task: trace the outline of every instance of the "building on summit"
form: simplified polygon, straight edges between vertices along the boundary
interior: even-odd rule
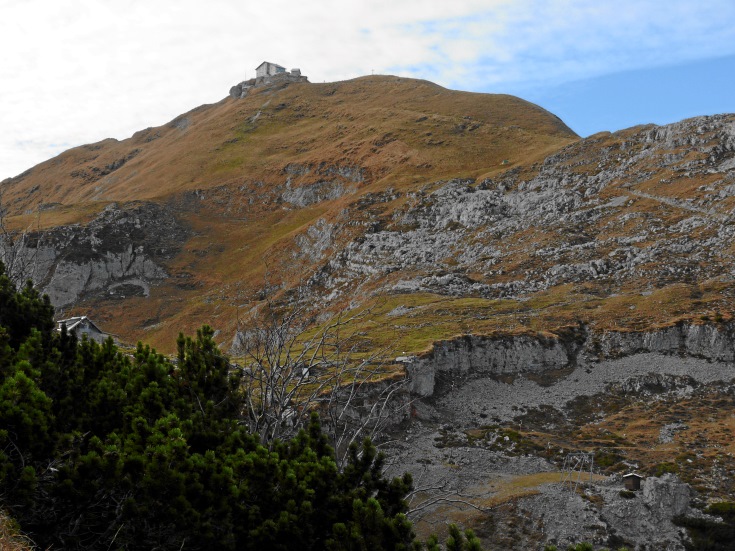
[[[279,77],[289,81],[305,81],[307,77],[302,77],[300,69],[294,68],[289,71],[284,67],[275,63],[264,61],[256,68],[256,73],[255,84],[257,84],[273,80],[268,77],[276,77],[280,81]]]
[[[271,62],[263,61],[256,69],[256,78],[277,75],[275,74],[285,73],[286,71],[285,67],[279,65]]]
[[[230,96],[236,99],[242,98],[246,96],[250,88],[271,85],[269,84],[287,83],[308,82],[308,78],[302,75],[300,69],[294,68],[289,71],[284,67],[275,63],[264,61],[256,69],[256,77],[240,83],[230,89]]]

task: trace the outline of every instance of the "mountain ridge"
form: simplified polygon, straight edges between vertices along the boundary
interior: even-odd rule
[[[375,359],[380,379],[407,383],[395,394],[389,447],[397,472],[409,471],[428,488],[442,488],[423,525],[419,513],[416,530],[431,532],[448,518],[473,526],[484,541],[508,549],[572,544],[582,538],[607,547],[644,544],[683,550],[682,528],[671,523],[673,515],[694,515],[707,499],[732,499],[735,464],[733,397],[735,242],[735,115],[701,116],[664,126],[646,125],[579,138],[555,116],[518,98],[447,91],[430,83],[395,77],[367,77],[341,83],[273,85],[193,110],[160,127],[145,129],[122,141],[109,140],[73,149],[1,184],[8,227],[26,229],[24,236],[0,234],[6,254],[12,243],[29,274],[52,299],[59,315],[85,314],[126,342],[143,341],[171,353],[178,332],[192,334],[205,323],[215,328],[218,345],[232,353],[234,363],[257,328],[246,321],[259,313],[293,309],[308,332],[336,320],[357,317],[350,344],[362,367]],[[568,456],[581,452],[594,454],[595,468],[606,474],[574,491],[556,482]],[[649,474],[640,499],[621,492],[620,474],[634,470]],[[455,493],[474,509],[447,509]]]
[[[105,208],[124,208],[130,201],[153,201],[170,210],[193,237],[227,233],[237,225],[243,247],[265,233],[256,223],[261,219],[275,227],[277,244],[326,213],[333,219],[353,196],[382,192],[388,188],[415,188],[442,175],[495,173],[516,159],[539,156],[577,138],[557,117],[517,97],[450,91],[431,83],[396,77],[365,77],[337,83],[275,85],[254,90],[244,99],[227,99],[191,110],[160,127],[142,130],[125,140],[107,140],[75,148],[3,182],[3,203],[16,227],[33,227],[37,230],[76,223],[86,225],[99,218]],[[244,261],[250,278],[261,283],[265,271],[260,259]],[[139,272],[116,271],[107,286],[128,278],[141,279]],[[139,324],[133,337],[129,328],[114,325],[112,331],[133,340],[141,337]],[[203,248],[189,242],[194,265]],[[199,283],[212,288],[223,283],[201,276]],[[186,261],[167,272],[189,272]],[[48,274],[40,278],[48,284],[54,276]],[[74,305],[81,296],[59,306]],[[208,228],[214,220],[222,227]]]
[[[264,87],[239,100],[226,99],[195,108],[160,127],[143,129],[124,140],[109,139],[71,149],[17,176],[4,180],[6,208],[17,214],[41,203],[31,194],[39,192],[52,201],[65,200],[123,201],[159,198],[185,190],[212,187],[247,172],[254,178],[280,176],[288,162],[283,162],[272,141],[293,139],[296,143],[288,144],[289,158],[306,165],[339,160],[374,170],[378,176],[399,162],[411,161],[426,146],[443,146],[431,152],[441,158],[446,143],[432,143],[433,128],[438,126],[440,135],[475,132],[485,126],[491,129],[507,127],[510,120],[520,130],[524,124],[534,133],[577,138],[557,117],[540,108],[513,96],[450,91],[428,82],[396,77],[363,77],[350,81],[320,84],[305,83]],[[420,136],[416,128],[394,137],[388,134],[413,119],[425,116],[425,110],[434,120],[425,119],[429,137]],[[49,185],[43,180],[60,177],[58,173],[76,183],[75,193]],[[238,154],[246,145],[258,149],[250,159]],[[320,135],[307,141],[303,137],[316,129]],[[350,123],[351,140],[345,140],[346,122]],[[498,140],[512,147],[513,141],[498,135]],[[410,170],[422,169],[420,159]],[[195,156],[200,165],[185,159]],[[392,143],[394,151],[382,151]],[[473,163],[476,171],[484,163]],[[287,135],[288,125],[296,129]],[[160,140],[169,141],[163,148]],[[336,149],[331,143],[339,139]],[[134,173],[145,168],[145,174]],[[391,116],[399,119],[391,124]]]
[[[90,231],[80,244],[88,253],[66,250],[60,241],[45,248],[38,280],[64,310],[90,312],[126,340],[149,340],[166,351],[179,330],[192,331],[205,322],[216,326],[226,347],[237,332],[238,311],[256,307],[263,286],[271,285],[284,300],[299,287],[308,286],[316,310],[333,311],[360,304],[373,309],[378,327],[403,327],[397,347],[417,352],[455,334],[549,330],[582,322],[601,329],[646,328],[688,316],[712,316],[732,310],[728,291],[732,208],[733,116],[698,117],[666,126],[646,125],[580,139],[554,115],[515,97],[450,91],[428,82],[394,77],[364,77],[338,83],[277,85],[192,110],[161,127],[145,129],[120,142],[109,140],[70,150],[3,184],[3,201],[17,227],[34,227],[39,236],[52,227],[77,223],[93,229],[106,217],[145,233],[129,256],[117,257],[116,246]],[[166,236],[156,229],[156,217],[171,220],[167,232],[179,236],[175,254],[155,252]],[[134,204],[154,202],[156,216],[146,218]],[[395,340],[388,329],[374,331],[377,341]],[[77,279],[88,282],[71,290],[67,282]]]

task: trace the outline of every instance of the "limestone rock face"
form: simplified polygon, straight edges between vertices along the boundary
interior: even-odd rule
[[[628,541],[656,546],[655,549],[676,550],[684,549],[683,542],[685,530],[672,524],[673,516],[691,513],[690,501],[692,494],[691,487],[673,475],[667,474],[660,478],[650,477],[643,481],[641,491],[632,499],[621,498],[617,493],[617,487],[607,488],[602,492],[605,502],[600,517],[614,533]]]
[[[349,187],[337,181],[323,181],[311,185],[293,188],[289,185],[282,195],[282,199],[286,202],[298,207],[306,207],[324,201],[336,199],[355,191],[355,186]]]
[[[560,150],[528,170],[511,170],[481,181],[462,179],[426,183],[426,190],[407,192],[404,206],[391,214],[391,218],[366,224],[365,232],[348,242],[329,264],[330,278],[323,282],[328,289],[344,287],[344,282],[391,276],[392,292],[429,292],[447,295],[516,299],[561,285],[591,282],[629,283],[650,282],[654,288],[673,283],[706,281],[714,277],[729,281],[735,276],[730,245],[735,237],[731,201],[735,188],[732,182],[735,153],[732,146],[735,123],[731,115],[695,118],[672,125],[627,131],[622,137],[593,136]],[[665,339],[679,335],[655,334],[656,343],[642,343],[643,347],[671,347]],[[696,187],[696,182],[714,182]]]
[[[240,99],[247,96],[249,89],[255,87],[265,87],[273,85],[285,85],[293,83],[304,83],[309,82],[307,77],[302,75],[297,69],[290,72],[280,73],[273,75],[268,75],[250,79],[242,82],[230,88],[229,95],[234,99]]]
[[[672,474],[666,474],[659,478],[652,477],[645,480],[642,486],[642,493],[643,501],[652,513],[662,519],[669,519],[674,516],[684,514],[689,510],[692,491],[688,485],[680,481],[677,477]]]
[[[691,513],[690,500],[691,488],[671,474],[660,478],[648,478],[643,483],[643,489],[632,499],[623,498],[619,494],[622,484],[619,479],[613,478],[600,485],[591,485],[584,493],[599,496],[601,504],[599,509],[567,489],[549,487],[543,490],[539,496],[522,501],[521,508],[543,519],[546,540],[554,542],[561,548],[580,541],[590,541],[597,545],[608,546],[611,537],[628,542],[634,542],[637,546],[666,551],[683,551],[684,529],[674,525],[671,520],[674,515]]]
[[[527,335],[517,335],[493,337],[465,336],[435,343],[430,351],[415,358],[405,366],[411,381],[410,391],[417,395],[426,397],[434,394],[437,381],[446,376],[475,378],[502,375],[541,372],[584,365],[593,366],[599,361],[645,355],[702,358],[723,366],[735,359],[735,340],[732,324],[702,325],[681,323],[654,331],[606,332],[601,334],[578,332],[572,341],[568,338]],[[664,373],[651,373],[648,379],[640,379],[634,382],[642,387],[626,389],[640,391],[646,386],[668,386],[683,388],[687,382],[680,377],[663,381]]]
[[[85,226],[78,225],[57,227],[47,233],[34,234],[24,252],[33,268],[33,273],[28,274],[50,298],[55,307],[63,307],[74,303],[85,295],[100,294],[123,297],[139,295],[148,296],[151,286],[169,276],[163,264],[176,254],[189,234],[189,230],[182,226],[166,208],[152,203],[141,203],[124,209],[113,204],[104,209],[92,222]]]
[[[242,85],[238,84],[230,88],[229,93],[230,97],[234,99],[240,99],[242,96],[243,88],[242,90]]]
[[[147,297],[150,291],[148,282],[160,280],[167,276],[166,271],[145,255],[143,250],[134,251],[131,245],[126,250],[118,253],[106,251],[97,259],[93,259],[80,263],[63,259],[51,267],[52,274],[49,282],[42,288],[55,306],[63,306],[74,303],[86,292],[107,290],[111,295],[124,283],[133,288],[129,294],[141,294]],[[49,248],[51,252],[56,253],[55,249]]]
[[[683,352],[688,355],[705,358],[715,361],[727,362],[735,360],[735,340],[732,327],[722,324],[717,326],[709,325],[696,325],[688,323],[682,323],[658,330],[647,332],[609,332],[602,335],[599,340],[600,352],[604,357],[627,356],[639,352],[654,352],[668,354]]]
[[[437,378],[444,372],[451,372],[455,374],[496,375],[539,371],[567,365],[570,359],[564,346],[559,341],[543,340],[528,336],[501,338],[492,338],[468,336],[458,339],[436,343],[431,353],[408,364],[407,370],[412,382],[411,391],[420,396],[429,396],[433,394]]]

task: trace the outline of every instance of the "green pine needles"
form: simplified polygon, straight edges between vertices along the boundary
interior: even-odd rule
[[[194,338],[178,337],[178,357],[173,362],[140,343],[133,354],[124,354],[109,340],[101,345],[54,329],[52,306],[29,285],[17,291],[0,266],[0,502],[41,548],[86,549],[210,549],[233,550],[322,549],[339,550],[422,549],[407,518],[406,496],[413,485],[410,475],[389,479],[382,475],[384,459],[369,439],[351,446],[344,468],[338,469],[335,455],[315,413],[307,427],[292,438],[263,445],[257,434],[250,434],[240,416],[245,399],[240,383],[213,340],[213,330],[204,326]],[[473,535],[456,532],[447,543],[449,549],[480,549]]]

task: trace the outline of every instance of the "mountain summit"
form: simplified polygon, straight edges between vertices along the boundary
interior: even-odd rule
[[[286,278],[285,288],[319,269],[329,255],[408,201],[411,196],[442,180],[457,178],[483,179],[539,159],[578,138],[555,115],[515,97],[451,91],[428,82],[395,77],[370,76],[340,83],[318,84],[278,80],[249,90],[246,96],[199,107],[161,127],[144,129],[125,141],[109,140],[74,148],[3,183],[3,205],[17,228],[40,223],[35,276],[60,309],[76,308],[92,314],[126,339],[148,338],[159,344],[170,343],[171,333],[208,322],[232,332],[236,306],[248,303],[253,290],[262,286],[267,264],[270,277]],[[310,249],[298,252],[320,229],[328,228],[333,237]],[[381,216],[369,204],[392,197]],[[293,263],[306,264],[303,274],[295,274]]]
[[[366,77],[340,83],[312,84],[293,71],[265,62],[264,74],[234,87],[228,97],[121,141],[111,140],[75,148],[1,184],[0,251],[15,282],[31,277],[50,296],[59,319],[93,319],[98,339],[105,331],[170,353],[178,333],[199,331],[197,341],[179,338],[179,366],[138,349],[131,372],[169,373],[173,387],[187,394],[180,401],[212,432],[207,416],[222,404],[239,417],[244,402],[217,397],[201,404],[206,388],[248,389],[249,430],[293,431],[317,403],[338,433],[342,449],[366,427],[380,436],[396,476],[408,470],[421,485],[412,504],[417,534],[424,538],[449,518],[472,528],[493,549],[570,547],[582,539],[610,547],[685,549],[683,526],[729,538],[728,526],[712,515],[734,511],[733,403],[735,236],[735,114],[699,117],[664,126],[647,125],[581,139],[553,114],[516,97],[451,91],[427,82],[394,77]],[[106,386],[93,396],[137,397],[131,386]],[[621,475],[646,475],[640,492],[623,490]],[[211,338],[245,365],[241,370],[216,350]],[[81,375],[97,370],[70,359]],[[107,536],[116,539],[115,524],[106,523]],[[127,355],[115,359],[128,371]]]
[[[580,139],[556,116],[517,97],[451,91],[426,81],[374,75],[338,83],[319,84],[279,79],[177,117],[165,126],[145,129],[122,141],[110,140],[75,148],[2,183],[3,205],[14,228],[34,228],[24,254],[33,256],[33,276],[65,313],[88,314],[127,340],[145,339],[167,350],[175,334],[209,323],[220,331],[221,342],[229,343],[235,334],[239,312],[257,307],[267,286],[285,301],[296,289],[308,291],[317,312],[372,304],[380,339],[396,339],[403,350],[420,351],[437,339],[468,332],[547,330],[574,322],[604,327],[642,328],[690,316],[705,316],[730,309],[732,198],[735,134],[732,116],[703,117],[664,127],[647,126]]]

